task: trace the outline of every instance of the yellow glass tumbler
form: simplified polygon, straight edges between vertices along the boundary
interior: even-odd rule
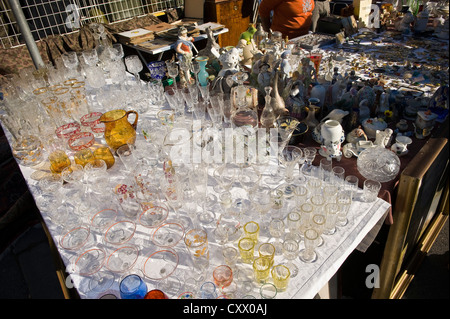
[[[250,238],[255,242],[255,245],[258,241],[259,232],[260,228],[258,223],[253,221],[249,221],[251,222],[247,222],[244,226],[244,229],[245,237]]]
[[[254,240],[251,238],[244,237],[239,240],[238,245],[239,251],[241,258],[244,263],[250,263],[253,261],[255,244]]]
[[[265,257],[257,257],[253,262],[254,277],[256,282],[263,283],[265,283],[267,279],[269,276],[271,263],[269,259]]]
[[[278,291],[283,291],[287,289],[290,277],[290,272],[289,268],[284,265],[277,265],[272,268],[272,269],[271,273],[274,285],[275,285]]]

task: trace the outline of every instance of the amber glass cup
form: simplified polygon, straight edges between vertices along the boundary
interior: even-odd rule
[[[115,159],[109,147],[105,146],[101,147],[100,147],[94,150],[94,158],[96,159],[100,159],[104,160],[107,166],[107,169],[111,168],[115,163]]]
[[[51,165],[50,168],[52,173],[56,174],[60,174],[63,170],[64,168],[72,166],[69,158],[66,153],[62,150],[57,150],[53,152],[48,156]]]

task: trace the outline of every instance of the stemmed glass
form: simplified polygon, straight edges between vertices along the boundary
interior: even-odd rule
[[[61,57],[63,62],[63,63],[66,68],[70,70],[70,76],[76,76],[77,74],[77,68],[79,64],[77,53],[73,51],[72,51],[64,53]]]
[[[194,59],[193,59],[190,65],[191,72],[192,71],[195,75],[196,79],[196,83],[198,83],[198,74],[200,71],[200,65],[198,61]]]
[[[139,86],[141,82],[140,80],[139,73],[140,72],[141,72],[143,68],[143,65],[138,55],[131,55],[126,57],[125,58],[125,64],[127,68],[127,70],[135,76],[136,81]]]
[[[175,113],[176,117],[184,117],[185,103],[182,93],[178,90],[175,90],[175,89],[170,88],[164,92],[165,97],[171,108],[175,110]]]
[[[172,79],[173,81],[173,88],[176,89],[177,89],[176,78],[178,76],[179,72],[178,67],[176,62],[172,61],[168,61],[164,62],[166,63],[168,74]]]
[[[190,187],[196,191],[197,200],[202,208],[201,213],[197,215],[197,219],[202,223],[207,224],[211,222],[215,219],[215,212],[211,209],[207,209],[208,204],[207,197],[207,187],[208,175],[206,167],[199,167],[198,169],[194,170],[189,173],[188,178],[190,185]]]
[[[267,212],[271,209],[272,203],[271,193],[272,189],[268,186],[263,185],[259,185],[249,194],[249,198],[255,209],[259,212],[261,223],[261,227],[267,227],[267,222],[265,216]]]
[[[306,161],[306,162],[302,167],[302,173],[305,175],[309,176],[311,175],[312,167],[313,169],[312,162],[313,162],[317,152],[317,149],[313,147],[307,147],[303,149]]]
[[[303,155],[303,151],[298,147],[291,145],[287,145],[281,152],[279,158],[280,162],[285,166],[285,179],[287,183],[292,182],[293,178],[293,171],[295,166],[301,159]]]

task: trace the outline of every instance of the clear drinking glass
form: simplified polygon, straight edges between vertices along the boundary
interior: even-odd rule
[[[346,225],[347,225],[348,221],[347,215],[348,215],[349,210],[352,203],[352,191],[347,189],[341,189],[337,194],[336,201],[339,206],[339,213],[337,218],[336,225],[342,227]]]
[[[332,172],[332,161],[327,159],[328,158],[322,158],[319,165],[320,177],[324,182],[331,182]]]
[[[363,184],[363,201],[367,203],[373,202],[377,199],[379,191],[380,191],[381,187],[381,183],[377,181],[366,179]]]
[[[185,235],[184,241],[187,247],[192,259],[194,266],[202,269],[206,269],[209,265],[209,249],[207,232],[202,229],[190,229]]]
[[[345,170],[343,167],[339,166],[334,166],[332,169],[333,178],[332,183],[337,186],[340,187],[342,187],[344,183],[345,177]]]
[[[345,186],[344,188],[351,190],[352,194],[352,200],[356,200],[359,187],[359,180],[357,176],[351,175],[347,175],[345,178]]]
[[[277,293],[277,289],[275,285],[271,283],[264,283],[260,288],[260,294],[261,298],[266,299],[273,299],[276,297]]]
[[[326,218],[324,229],[323,233],[327,235],[331,235],[335,233],[336,231],[336,221],[338,217],[340,211],[339,209],[339,205],[336,203],[326,203],[324,207],[324,210]]]
[[[285,257],[288,261],[284,263],[290,270],[291,276],[292,278],[298,275],[298,268],[292,261],[296,259],[298,257],[299,253],[299,242],[293,239],[286,238],[283,242],[282,247],[284,259]]]
[[[323,232],[325,226],[326,218],[324,214],[314,214],[312,218],[312,228],[314,228],[318,233],[319,237],[319,241],[317,247],[319,247],[323,245],[324,241],[322,236]]]
[[[273,218],[269,225],[269,232],[272,237],[276,239],[273,243],[274,248],[275,246],[275,254],[279,256],[282,252],[282,244],[280,240],[283,235],[285,231],[285,225],[282,219],[275,218],[274,220]]]
[[[311,228],[307,230],[306,230],[304,234],[305,248],[299,251],[299,259],[306,263],[311,263],[316,261],[318,257],[316,252],[315,250],[317,246],[319,241],[319,237],[318,233],[315,229]]]

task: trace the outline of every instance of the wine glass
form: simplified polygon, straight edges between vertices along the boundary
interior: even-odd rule
[[[166,63],[168,75],[172,78],[173,82],[173,88],[176,89],[177,89],[176,78],[178,76],[179,72],[177,63],[173,61],[167,61],[164,63]]]
[[[302,167],[302,173],[305,175],[309,176],[311,175],[312,167],[312,162],[313,162],[317,152],[317,149],[313,147],[307,147],[303,149],[305,157],[306,162]]]
[[[280,162],[285,166],[285,179],[287,183],[292,182],[293,178],[293,171],[295,166],[301,159],[303,155],[303,151],[298,147],[291,145],[287,145],[281,152],[279,158]]]
[[[195,75],[196,79],[196,83],[198,83],[198,74],[200,71],[200,65],[198,61],[194,59],[193,59],[190,65],[191,72],[192,71]]]
[[[82,54],[84,61],[87,66],[92,67],[96,66],[99,60],[98,56],[97,51],[96,49],[92,49],[90,50],[86,50],[82,52]]]
[[[125,64],[127,68],[128,71],[134,75],[137,83],[140,84],[140,81],[139,72],[141,72],[143,68],[143,65],[141,61],[137,55],[131,55],[126,57],[125,58]]]
[[[264,185],[259,185],[249,194],[249,198],[254,207],[259,213],[260,218],[262,227],[266,227],[267,223],[265,216],[267,212],[271,209],[272,203],[271,193],[272,189],[268,186]]]
[[[61,56],[63,63],[66,68],[70,70],[70,76],[76,76],[77,74],[77,68],[79,64],[77,53],[73,51],[69,51],[71,52],[66,52]]]

